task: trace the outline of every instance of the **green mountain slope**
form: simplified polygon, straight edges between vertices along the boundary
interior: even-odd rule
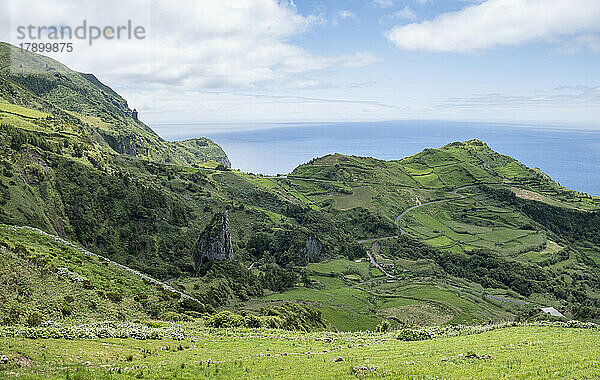
[[[208,139],[197,139],[181,142],[169,142],[164,140],[142,122],[134,119],[126,101],[110,88],[102,83],[93,74],[84,74],[73,71],[56,61],[46,57],[21,50],[5,43],[0,43],[0,123],[14,125],[43,134],[58,142],[61,137],[76,138],[84,150],[96,150],[109,154],[122,154],[160,162],[187,165],[196,165],[212,160],[230,167],[229,160],[221,148]]]
[[[297,168],[284,180],[315,208],[340,211],[361,208],[378,211],[384,220],[397,224],[396,237],[389,235],[364,236],[363,245],[390,276],[377,280],[373,270],[357,269],[352,261],[339,261],[329,269],[325,277],[320,270],[313,272],[312,280],[322,284],[321,291],[291,291],[270,298],[311,301],[344,328],[357,329],[376,323],[377,318],[388,318],[404,323],[455,323],[461,321],[504,318],[495,306],[509,313],[519,313],[534,307],[548,305],[585,318],[599,311],[598,272],[600,261],[600,242],[596,237],[600,227],[599,198],[563,188],[539,170],[529,168],[512,158],[496,153],[481,141],[473,141],[453,143],[438,149],[429,149],[401,160],[389,161],[335,154],[316,159]],[[332,273],[344,280],[336,284],[326,277]],[[361,298],[367,285],[372,298]],[[316,296],[324,291],[332,296]]]
[[[175,290],[152,279],[118,266],[102,258],[30,229],[18,229],[0,224],[0,249],[2,253],[3,264],[0,270],[0,284],[4,290],[0,296],[0,323],[5,324],[26,324],[35,327],[44,321],[67,319],[72,321],[87,322],[105,319],[114,320],[123,320],[135,318],[177,318],[178,313],[191,309],[202,310],[202,305],[188,298],[184,298]]]
[[[321,260],[342,251],[345,245],[339,243],[367,233],[388,233],[394,229],[392,223],[377,223],[377,219],[366,210],[325,213],[310,208],[274,180],[228,170],[222,151],[208,140],[193,139],[173,145],[161,139],[145,126],[130,117],[126,102],[111,90],[90,76],[80,74],[42,56],[21,53],[6,45],[1,45],[3,65],[0,81],[3,101],[0,106],[0,223],[32,226],[76,242],[115,261],[160,278],[178,282],[208,304],[220,307],[236,300],[262,295],[265,287],[294,286],[297,274],[285,266]],[[193,254],[199,235],[213,216],[228,209],[237,262],[211,268],[200,278],[195,277]],[[16,59],[25,66],[24,75],[13,75],[8,70],[8,58]],[[260,261],[255,267],[270,285],[264,285],[257,275],[246,269],[251,261]],[[308,238],[318,242],[319,249],[306,249]]]
[[[212,307],[255,311],[287,301],[298,301],[320,310],[329,323],[341,330],[372,329],[385,318],[396,324],[450,324],[515,318],[541,306],[552,306],[573,317],[597,320],[600,316],[600,199],[564,188],[540,171],[494,151],[481,141],[458,142],[393,161],[333,154],[298,167],[289,176],[267,177],[230,170],[223,151],[208,140],[198,139],[177,143],[165,142],[146,126],[132,118],[126,101],[91,75],[80,74],[42,56],[21,53],[6,44],[0,47],[0,224],[35,227],[77,243],[114,261],[161,279]],[[235,260],[204,264],[197,273],[193,259],[199,236],[214,216],[227,210]],[[33,279],[25,288],[32,289],[46,281],[55,288],[85,296],[79,284],[64,283],[55,272],[31,271],[29,257],[17,256],[15,238],[31,252],[40,244],[31,236],[13,236],[14,230],[4,229],[12,269],[0,276],[6,282],[15,271]],[[114,306],[127,319],[158,315],[135,300],[134,290],[123,290],[134,307]],[[47,319],[57,318],[59,299],[43,310],[42,293],[31,290],[31,300]],[[72,273],[87,272],[85,265],[59,251],[52,260],[69,260]],[[8,71],[9,58],[24,66],[24,75]],[[82,307],[80,317],[103,318],[88,307]],[[162,305],[163,310],[179,312],[177,304]],[[18,301],[18,288],[11,288],[10,298]]]

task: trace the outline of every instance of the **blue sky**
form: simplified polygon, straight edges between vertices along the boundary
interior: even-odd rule
[[[522,41],[501,43],[467,51],[435,51],[403,48],[396,45],[387,36],[390,30],[398,26],[431,22],[450,13],[459,13],[470,7],[485,6],[484,1],[468,2],[463,0],[435,1],[399,0],[384,2],[386,6],[366,1],[307,1],[296,1],[298,12],[306,14],[318,14],[330,22],[326,22],[295,38],[294,42],[318,54],[348,54],[356,50],[372,52],[380,61],[360,69],[351,68],[324,73],[321,79],[343,88],[325,88],[312,91],[319,96],[346,96],[356,98],[364,97],[379,102],[412,107],[415,111],[406,111],[410,116],[418,118],[420,109],[424,118],[437,117],[453,117],[453,112],[444,108],[457,107],[465,110],[454,112],[455,118],[498,119],[540,121],[551,120],[561,122],[598,120],[599,113],[600,58],[598,40],[591,39],[590,45],[580,46],[575,41],[581,31],[550,34],[528,39],[524,29]],[[597,29],[581,33],[597,36]],[[440,29],[439,33],[453,33]],[[585,98],[586,91],[592,94]]]
[[[169,123],[239,123],[429,119],[530,122],[600,127],[600,2],[596,0],[224,0],[174,0],[170,2],[154,0],[111,0],[82,2],[73,0],[33,0],[26,2],[9,0],[11,12],[2,12],[12,26],[34,22],[47,24],[76,24],[84,18],[98,24],[114,24],[129,18],[148,27],[150,36],[145,45],[133,48],[129,41],[100,41],[92,47],[76,46],[75,54],[53,56],[76,70],[96,73],[99,78],[122,93],[150,125]],[[18,44],[12,30],[0,38]]]

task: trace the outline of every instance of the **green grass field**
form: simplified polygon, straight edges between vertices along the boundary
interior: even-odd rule
[[[51,115],[44,112],[8,103],[0,102],[0,112],[4,112],[32,119],[37,119],[46,117]]]
[[[571,329],[554,327],[523,326],[503,328],[474,335],[446,337],[429,340],[409,342],[396,339],[400,332],[378,333],[319,333],[301,334],[276,330],[246,329],[208,330],[194,327],[184,340],[86,339],[44,339],[0,338],[0,354],[7,356],[7,364],[0,364],[0,377],[27,379],[39,378],[70,379],[108,378],[113,379],[164,379],[168,378],[189,379],[217,378],[228,379],[311,379],[356,378],[465,379],[469,378],[486,379],[510,378],[529,379],[586,379],[597,378],[600,372],[600,347],[596,343],[600,338],[599,329]]]
[[[273,304],[287,301],[304,303],[320,311],[334,330],[345,331],[375,330],[376,326],[383,320],[390,320],[393,326],[408,325],[436,325],[480,322],[490,320],[499,321],[512,319],[512,314],[520,310],[513,304],[507,303],[499,305],[480,295],[483,290],[475,288],[469,283],[450,283],[430,278],[437,269],[429,262],[378,258],[379,263],[393,263],[398,269],[398,280],[387,280],[379,270],[371,267],[366,261],[356,262],[340,258],[329,261],[309,264],[307,268],[311,274],[312,288],[299,287],[280,293],[275,293],[246,302],[241,309],[256,310]]]

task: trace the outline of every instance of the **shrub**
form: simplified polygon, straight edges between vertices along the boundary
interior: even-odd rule
[[[266,316],[261,318],[263,325],[263,327],[270,328],[279,329],[283,328],[284,322],[280,317],[274,316]]]
[[[69,316],[73,313],[73,309],[71,305],[70,304],[65,302],[61,307],[60,311],[64,317],[68,317]]]
[[[229,311],[224,311],[210,317],[204,324],[209,327],[220,328],[240,327],[244,325],[245,320],[244,317],[235,314]]]
[[[385,332],[389,331],[391,327],[391,323],[389,321],[385,320],[384,319],[381,323],[376,326],[376,331],[379,332]]]
[[[168,321],[178,322],[185,321],[191,321],[192,319],[191,317],[187,315],[170,311],[163,314],[162,319]]]
[[[110,300],[115,303],[118,303],[122,301],[123,297],[123,296],[121,293],[112,291],[114,292],[110,292],[106,293],[106,297]]]
[[[163,323],[158,321],[139,321],[139,323],[141,323],[149,327],[154,328],[159,328],[163,327]],[[138,322],[137,320],[136,322]]]
[[[31,327],[36,327],[41,325],[43,321],[43,317],[41,312],[37,310],[36,310],[29,313],[27,319],[27,325]]]
[[[398,340],[407,341],[417,341],[433,339],[434,337],[432,334],[425,330],[418,330],[402,329],[397,337]]]
[[[251,314],[247,314],[249,315],[244,316],[244,326],[251,328],[258,328],[263,327],[263,321],[257,316]]]
[[[279,321],[270,321],[270,323],[277,323],[280,325],[276,328],[291,330],[312,331],[326,328],[327,324],[323,318],[321,312],[304,305],[288,302],[266,309],[261,310],[262,316],[268,316],[277,317]]]

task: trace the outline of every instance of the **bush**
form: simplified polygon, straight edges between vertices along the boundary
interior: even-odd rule
[[[206,326],[216,328],[223,328],[240,327],[244,326],[245,321],[244,317],[233,313],[229,311],[224,311],[210,317],[205,323]]]
[[[191,321],[192,319],[191,317],[187,315],[170,311],[168,312],[167,312],[162,315],[162,319],[166,321],[178,322],[187,321]]]
[[[398,340],[407,341],[417,341],[433,339],[435,337],[426,330],[418,330],[402,329],[397,337]]]
[[[29,313],[27,319],[27,325],[31,327],[35,327],[40,326],[43,322],[43,317],[41,312],[37,310],[36,310]]]
[[[244,326],[251,328],[258,328],[263,327],[263,322],[260,317],[250,314],[245,316],[244,317]]]
[[[327,323],[323,318],[321,312],[304,305],[287,302],[284,304],[261,310],[261,315],[266,316],[276,317],[280,320],[272,320],[268,322],[274,324],[278,324],[277,328],[292,330],[311,331],[323,329],[327,327]]]
[[[291,288],[295,286],[299,279],[297,274],[289,270],[282,268],[275,264],[269,264],[262,268],[264,273],[261,278],[263,283],[264,287],[273,291],[281,292]]]
[[[280,317],[274,316],[266,316],[261,318],[262,324],[263,322],[263,327],[276,329],[280,329],[283,328],[284,322]]]
[[[384,319],[381,323],[376,326],[376,331],[379,332],[385,332],[389,331],[391,327],[391,323],[389,321],[385,320]]]
[[[123,297],[123,296],[121,293],[117,292],[108,292],[107,294],[106,292],[106,297],[110,300],[115,303],[118,303],[122,301]]]
[[[61,307],[60,311],[63,316],[63,317],[67,317],[71,315],[73,313],[73,309],[71,305],[68,303],[64,303]]]

